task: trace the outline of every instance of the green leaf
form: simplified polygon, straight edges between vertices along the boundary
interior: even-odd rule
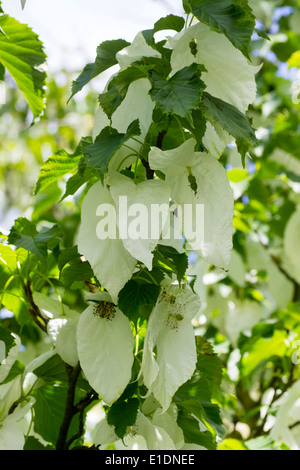
[[[224,440],[219,444],[219,450],[236,450],[240,451],[245,450],[249,450],[244,443],[245,442],[236,439],[230,438],[228,438]]]
[[[33,370],[33,373],[38,377],[42,379],[46,382],[51,382],[55,381],[66,382],[68,381],[65,364],[57,353],[55,355],[51,357],[39,367]]]
[[[155,33],[160,31],[167,30],[173,30],[179,32],[184,28],[185,22],[184,18],[171,14],[170,14],[165,17],[159,19],[154,25],[153,29],[146,30],[142,31],[144,37],[148,44],[155,47],[154,36]]]
[[[235,1],[237,0],[189,0],[189,4],[193,13],[198,20],[216,29],[220,32],[225,34],[235,47],[240,50],[245,56],[249,58],[249,48],[251,37],[255,27],[255,19],[251,9],[245,0]]]
[[[275,443],[271,436],[260,436],[259,437],[247,440],[245,443],[246,447],[247,445],[248,450],[281,450],[279,445]]]
[[[183,17],[178,16],[171,14],[170,14],[165,17],[159,19],[154,25],[153,32],[155,33],[159,31],[168,30],[175,30],[176,32],[180,32],[183,28],[185,24],[185,21]]]
[[[184,435],[184,439],[186,443],[194,443],[202,446],[209,450],[216,450],[217,445],[214,436],[208,431],[200,431],[199,421],[190,413],[184,409],[180,409],[178,415],[177,421],[182,430]]]
[[[78,253],[78,249],[77,244],[76,246],[70,247],[65,249],[61,251],[58,257],[58,267],[60,271],[62,270],[64,266],[68,263],[73,262],[80,258],[80,254]]]
[[[69,261],[68,265],[61,271],[60,278],[60,282],[67,288],[72,288],[76,289],[79,287],[83,287],[85,281],[90,279],[94,277],[94,274],[89,262],[87,261],[82,261],[79,259]]]
[[[214,125],[219,125],[232,136],[236,140],[237,148],[242,158],[243,166],[245,161],[245,155],[249,149],[258,143],[254,131],[251,126],[249,119],[234,106],[205,92],[203,94],[203,108],[205,117]]]
[[[85,148],[86,158],[90,167],[97,169],[102,176],[107,170],[109,161],[118,149],[128,140],[132,137],[140,134],[139,121],[135,119],[129,126],[126,133],[118,133],[118,131],[108,126],[103,129],[97,137],[93,144]]]
[[[196,370],[198,371],[201,377],[205,378],[208,382],[211,392],[218,391],[221,383],[222,377],[222,363],[216,353],[214,353],[213,348],[207,340],[201,336],[196,336],[197,358]]]
[[[35,191],[35,195],[40,191],[42,191],[49,185],[58,180],[64,176],[69,173],[73,173],[78,167],[79,162],[83,156],[83,151],[84,147],[91,144],[91,138],[88,137],[81,139],[81,140],[77,148],[73,154],[69,154],[69,153],[63,150],[58,151],[57,153],[50,157],[48,159],[43,165],[40,172],[36,186]]]
[[[139,404],[139,400],[136,398],[130,398],[126,401],[118,401],[113,404],[108,411],[107,416],[107,421],[109,425],[113,425],[115,428],[115,432],[119,438],[123,438],[125,436],[127,427],[134,425],[136,420]]]
[[[147,134],[145,140],[149,145],[149,152],[151,146],[156,146],[164,150],[169,150],[178,147],[185,141],[186,137],[186,133],[182,131],[182,125],[177,117],[161,112],[163,111],[159,108],[155,108],[153,112],[152,121]]]
[[[21,5],[23,10],[24,9],[26,2],[26,0],[21,0]]]
[[[44,446],[38,439],[33,436],[28,436],[26,439],[23,450],[54,450],[54,447],[50,445]]]
[[[104,111],[110,120],[113,114],[120,105],[125,98],[130,84],[137,80],[143,78],[147,78],[149,70],[155,66],[151,63],[150,65],[145,65],[143,61],[138,61],[137,63],[132,65],[121,71],[109,82],[108,86],[107,91],[99,95],[98,99],[101,106]],[[157,59],[151,57],[151,62],[157,60]]]
[[[39,176],[35,190],[36,195],[39,191],[43,191],[47,186],[56,181],[68,173],[71,173],[77,169],[81,156],[79,155],[75,156],[70,154],[63,150],[61,150],[49,158],[41,168]]]
[[[255,32],[256,32],[258,36],[269,41],[271,41],[270,37],[262,30],[260,30],[256,28],[255,27]]]
[[[14,336],[12,335],[10,331],[2,327],[0,327],[0,363],[5,359],[6,359],[8,355],[11,348],[16,344]]]
[[[225,433],[220,415],[220,409],[218,405],[211,402],[213,385],[209,382],[205,376],[196,371],[190,380],[189,380],[178,389],[174,397],[174,400],[180,408],[184,407],[184,408],[195,415],[199,419],[207,426],[208,426],[213,434],[217,433],[220,437],[224,437]]]
[[[71,95],[68,101],[76,94],[91,80],[104,71],[116,64],[117,64],[116,54],[121,50],[126,47],[130,45],[130,43],[122,39],[115,40],[105,41],[98,46],[96,58],[94,63],[87,64],[81,73],[75,81],[73,81],[72,86]]]
[[[43,45],[36,34],[26,25],[20,23],[7,15],[0,16],[0,27],[6,35],[0,34],[0,62],[8,71],[16,82],[18,86],[23,93],[35,118],[40,116],[45,106],[45,97],[46,73],[38,69],[45,62],[46,56],[43,50]]]
[[[192,124],[188,121],[186,119],[182,118],[179,117],[179,120],[183,129],[188,129],[191,133],[195,139],[198,145],[199,149],[196,150],[200,151],[204,151],[205,149],[203,148],[202,141],[206,131],[206,120],[203,113],[201,109],[195,109],[197,110],[192,110]]]
[[[66,189],[61,199],[61,201],[70,195],[74,195],[82,186],[93,178],[99,176],[96,170],[88,166],[88,162],[86,160],[84,156],[79,162],[78,166],[78,170],[76,174],[75,174],[69,178],[66,184]]]
[[[27,260],[28,252],[22,249],[13,250],[10,246],[0,244],[0,308],[3,306],[13,313],[19,324],[23,325],[31,319],[26,305],[25,296],[21,281],[19,275],[18,277],[19,271],[18,265],[21,266],[21,270],[29,268],[30,261],[28,258],[28,263],[24,261],[24,254]],[[34,269],[35,262],[31,269]]]
[[[43,437],[47,441],[50,443],[55,444],[57,439],[60,428],[64,417],[68,386],[64,381],[63,383],[47,383],[32,391],[31,395],[37,400],[33,406],[35,416],[34,427],[34,431]],[[77,414],[72,421],[68,433],[68,438],[77,433],[79,426]]]
[[[157,249],[158,252],[163,256],[165,260],[167,260],[172,263],[174,267],[174,271],[176,272],[178,281],[180,282],[184,277],[186,271],[188,267],[188,258],[187,253],[178,253],[178,251],[174,248],[170,246],[167,246],[158,244]]]
[[[244,346],[245,352],[242,358],[241,363],[241,372],[244,377],[250,377],[259,367],[263,367],[272,357],[283,357],[287,350],[287,346],[285,342],[287,335],[286,331],[282,330],[275,330],[271,337],[258,337],[256,341],[252,342],[254,343],[248,347]]]
[[[195,63],[180,70],[167,80],[154,70],[150,72],[149,77],[152,87],[149,93],[153,101],[165,112],[171,114],[175,114],[186,119],[192,124],[192,110],[198,108],[201,100],[202,92],[204,90],[205,86],[204,82],[200,79],[202,67]]]
[[[11,368],[7,377],[6,378],[2,383],[3,384],[7,383],[11,381],[24,372],[25,368],[25,366],[21,361],[17,360],[16,360]]]
[[[50,228],[43,227],[39,233],[34,224],[24,217],[20,217],[15,220],[14,226],[11,229],[8,238],[8,243],[25,249],[33,253],[39,257],[43,257],[47,256],[47,250],[53,245],[57,244],[61,235],[61,229],[56,225]]]
[[[133,63],[125,69],[120,71],[108,84],[107,91],[99,95],[99,102],[103,110],[110,119],[125,98],[129,87],[133,82],[143,78],[148,78],[150,71],[155,70],[164,77],[168,76],[170,72],[170,61],[163,58],[151,57],[144,57]]]
[[[158,297],[159,293],[159,286],[154,284],[145,283],[141,283],[132,279],[127,282],[123,289],[119,292],[118,305],[120,309],[128,318],[136,323],[138,319],[141,314],[139,310],[141,306],[148,305],[154,307]]]
[[[190,0],[184,0],[182,1],[183,5],[183,6],[185,13],[189,14],[190,12],[191,14],[191,7],[189,1]]]
[[[175,400],[199,399],[198,400],[210,401],[212,395],[210,390],[208,381],[200,376],[199,372],[195,372],[190,380],[184,383],[177,391],[175,395]]]

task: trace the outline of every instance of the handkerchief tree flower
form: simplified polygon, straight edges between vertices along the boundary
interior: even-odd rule
[[[231,377],[237,374],[237,364],[254,374],[255,365],[247,355],[239,356],[241,334],[264,318],[261,348],[267,347],[270,304],[259,305],[259,294],[250,283],[259,273],[250,272],[246,280],[243,254],[254,251],[251,235],[240,244],[240,252],[233,250],[235,230],[239,222],[236,202],[241,196],[241,185],[250,150],[258,143],[256,131],[246,113],[257,97],[256,75],[262,67],[251,62],[249,49],[253,35],[257,34],[254,14],[247,1],[223,0],[183,0],[183,16],[171,15],[158,19],[153,28],[138,32],[131,43],[122,39],[106,40],[98,46],[95,61],[88,64],[72,84],[70,100],[92,80],[101,79],[104,87],[98,97],[91,136],[82,137],[73,154],[61,150],[42,164],[35,191],[36,196],[53,183],[66,184],[60,203],[72,196],[81,211],[71,247],[63,230],[74,230],[48,219],[46,226],[36,225],[24,217],[17,218],[0,249],[4,283],[1,302],[9,310],[17,310],[16,321],[22,329],[34,325],[43,346],[26,368],[18,359],[21,343],[19,338],[0,325],[0,448],[47,448],[63,450],[87,446],[94,449],[192,450],[217,449],[225,433],[221,412],[232,399],[230,389],[222,396],[221,385],[223,365],[213,347],[218,345],[202,328],[201,318],[205,316],[221,337],[226,336],[231,345]],[[43,74],[36,68],[44,57],[34,34],[31,38],[36,55],[29,61],[24,54],[25,69],[15,77],[37,118],[40,114],[44,97]],[[299,257],[295,256],[299,224],[299,209],[291,217],[285,228],[283,252],[291,278],[299,280]],[[7,51],[13,51],[14,36],[9,36],[12,20],[0,13],[0,65],[14,75],[14,62]],[[271,255],[257,255],[260,270],[266,269],[266,284],[278,280],[282,274]],[[239,168],[230,178],[222,157],[228,146],[234,147]],[[228,276],[236,282],[235,291],[210,287],[215,272],[221,280]],[[280,302],[290,298],[290,285],[288,281],[283,297],[273,286],[268,301]],[[94,429],[89,430],[89,412],[95,408],[100,412]],[[64,289],[81,293],[67,304],[64,300]],[[248,289],[252,298],[235,299],[239,289]],[[289,433],[277,433],[279,424],[285,422],[280,413],[274,435],[281,439]],[[259,358],[262,350],[253,345],[254,352]],[[196,256],[198,262],[191,267],[191,256]],[[288,339],[281,333],[277,341]],[[202,273],[208,273],[203,283]]]

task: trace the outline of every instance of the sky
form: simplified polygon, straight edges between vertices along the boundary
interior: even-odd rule
[[[149,29],[161,17],[171,13],[183,15],[182,0],[64,0],[27,0],[23,12],[20,0],[1,0],[4,11],[22,23],[28,24],[39,36],[45,46],[45,51],[48,56],[48,68],[54,72],[64,68],[71,71],[80,71],[85,64],[94,60],[97,47],[102,41],[121,38],[131,42],[136,34],[143,29]]]

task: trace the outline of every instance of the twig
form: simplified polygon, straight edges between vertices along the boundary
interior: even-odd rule
[[[66,450],[66,441],[69,428],[73,417],[76,411],[74,404],[75,392],[77,380],[81,371],[79,363],[76,367],[72,367],[68,365],[66,365],[67,372],[68,376],[68,387],[67,396],[63,421],[61,425],[58,437],[56,444],[56,450]]]
[[[146,176],[148,180],[153,179],[154,177],[154,170],[151,169],[148,161],[143,158],[141,158],[141,161],[146,170]],[[158,135],[157,138],[156,147],[160,149],[162,148],[163,139],[167,133],[167,131],[166,130],[162,130]]]
[[[81,437],[84,431],[84,411],[86,407],[94,401],[98,399],[97,393],[93,390],[89,391],[77,404],[74,404],[76,384],[81,371],[79,363],[75,368],[67,365],[68,383],[68,389],[64,417],[61,425],[59,434],[56,445],[56,450],[67,450],[72,443],[77,439]],[[67,436],[73,417],[79,412],[79,431],[67,441]]]
[[[28,309],[29,313],[36,325],[40,328],[45,332],[47,332],[47,325],[49,320],[47,317],[43,315],[38,306],[34,302],[32,293],[30,280],[28,280],[26,284],[22,286],[26,296],[26,297],[31,307],[31,308]]]

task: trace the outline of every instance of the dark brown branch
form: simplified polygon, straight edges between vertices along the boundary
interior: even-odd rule
[[[63,421],[61,425],[58,437],[56,444],[56,450],[66,450],[66,441],[69,428],[74,415],[76,413],[76,409],[74,405],[75,392],[77,380],[81,371],[79,363],[76,367],[72,367],[68,365],[66,365],[67,372],[68,376],[68,387],[67,396]]]
[[[141,161],[146,170],[146,176],[148,180],[153,179],[154,177],[154,170],[151,169],[148,161],[142,158]],[[157,148],[161,149],[162,147],[163,140],[167,132],[166,130],[162,130],[158,135],[157,137],[156,146]]]
[[[68,449],[73,442],[81,437],[84,431],[84,412],[86,407],[90,405],[93,401],[99,399],[97,394],[94,390],[90,390],[75,406],[75,410],[74,415],[78,413],[79,413],[79,429],[77,433],[70,438],[67,442],[65,447]]]
[[[154,170],[151,169],[149,163],[149,162],[144,159],[141,159],[141,161],[146,170],[146,176],[148,180],[153,179],[154,175]]]
[[[67,450],[72,443],[77,439],[81,437],[84,431],[84,411],[86,407],[94,401],[98,399],[97,393],[93,390],[89,391],[77,404],[74,403],[75,397],[76,384],[81,371],[79,363],[74,369],[70,365],[66,365],[68,377],[68,389],[64,417],[60,428],[59,435],[56,444],[56,450]],[[79,412],[79,431],[67,441],[67,436],[73,417]]]
[[[79,417],[79,429],[77,433],[70,438],[67,442],[65,446],[66,449],[70,448],[69,447],[73,442],[81,437],[84,431],[84,410],[83,408],[80,412]]]
[[[26,284],[22,286],[27,299],[30,305],[32,307],[28,309],[29,313],[33,320],[35,324],[45,332],[47,332],[47,324],[49,320],[46,316],[43,315],[39,308],[35,303],[33,297],[31,289],[31,284],[29,279]]]

